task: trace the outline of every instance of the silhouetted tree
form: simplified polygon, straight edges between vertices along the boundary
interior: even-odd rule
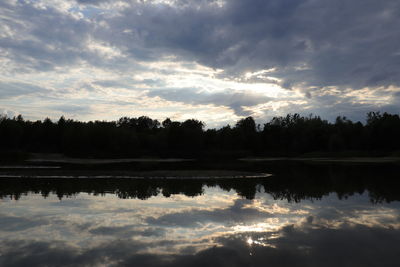
[[[123,117],[116,121],[97,121],[81,122],[61,117],[56,123],[48,118],[42,121],[33,121],[25,120],[21,115],[11,118],[0,116],[0,152],[15,151],[63,153],[74,156],[107,157],[150,156],[174,156],[197,157],[203,155],[212,156],[233,157],[256,155],[297,155],[310,152],[329,152],[356,151],[366,153],[389,154],[400,150],[400,117],[396,114],[369,112],[365,126],[360,122],[353,122],[345,117],[337,117],[333,124],[316,116],[310,115],[305,117],[298,114],[289,114],[283,117],[273,117],[261,130],[252,117],[240,119],[233,127],[229,125],[216,129],[204,129],[204,123],[195,119],[189,119],[183,122],[173,121],[167,117],[161,124],[156,120],[143,116],[137,118]]]

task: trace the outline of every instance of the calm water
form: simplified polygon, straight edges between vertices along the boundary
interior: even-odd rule
[[[304,170],[288,173],[279,173],[273,177],[257,180],[201,180],[197,181],[165,180],[144,181],[123,179],[111,180],[22,179],[0,178],[0,266],[9,266],[188,266],[400,266],[400,191],[396,173],[385,168],[374,171],[357,169],[335,171],[331,169],[315,172]]]

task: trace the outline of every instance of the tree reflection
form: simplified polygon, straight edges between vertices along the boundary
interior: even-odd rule
[[[234,191],[243,198],[253,199],[257,192],[271,194],[274,199],[285,199],[290,202],[299,202],[306,199],[313,200],[318,200],[332,193],[336,193],[339,199],[345,198],[368,191],[371,201],[375,203],[400,200],[400,182],[397,175],[397,167],[393,166],[341,166],[319,165],[299,165],[289,166],[286,162],[267,167],[274,173],[273,177],[245,179],[238,178],[204,179],[130,179],[120,178],[106,179],[84,178],[28,178],[0,178],[0,198],[10,197],[17,200],[22,196],[31,193],[41,194],[44,198],[55,193],[60,199],[73,196],[83,192],[95,195],[114,194],[123,199],[128,198],[146,199],[162,194],[165,198],[177,194],[182,194],[193,197],[203,194],[205,187],[218,187],[226,191]]]

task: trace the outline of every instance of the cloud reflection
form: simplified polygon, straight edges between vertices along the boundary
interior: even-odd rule
[[[270,266],[396,266],[398,251],[397,245],[400,240],[400,231],[380,228],[358,227],[346,227],[339,229],[332,229],[321,227],[303,225],[298,227],[287,226],[279,230],[280,237],[271,239],[265,238],[268,234],[256,233],[246,237],[240,234],[232,235],[223,235],[218,238],[218,246],[205,249],[193,254],[165,254],[137,253],[144,247],[150,245],[142,242],[125,240],[106,243],[90,248],[76,248],[62,242],[17,241],[3,242],[0,248],[2,252],[0,262],[1,266],[40,266],[44,263],[53,266],[91,265],[124,266],[202,266],[206,263],[210,266],[265,266],[266,262]]]
[[[4,201],[0,207],[0,266],[80,266],[205,266],[300,266],[395,266],[397,262],[397,245],[400,240],[400,203],[396,201],[375,204],[370,202],[368,192],[350,195],[341,199],[334,193],[323,195],[320,199],[304,200],[299,203],[276,199],[271,194],[259,192],[251,199],[244,199],[235,192],[228,192],[218,187],[203,186],[203,194],[192,197],[179,192],[167,198],[160,194],[144,199],[122,199],[113,194],[93,195],[82,193],[74,197],[60,200],[51,192],[45,200],[38,194],[28,193],[17,201]]]

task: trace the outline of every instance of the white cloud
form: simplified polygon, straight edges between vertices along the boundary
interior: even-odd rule
[[[328,118],[341,114],[358,119],[364,117],[366,111],[377,110],[399,112],[399,98],[397,94],[400,83],[398,50],[400,18],[398,1],[357,0],[353,1],[275,0],[189,1],[185,0],[163,1],[123,1],[93,0],[61,1],[38,0],[34,1],[1,1],[0,6],[0,108],[27,113],[33,118],[48,116],[59,116],[61,111],[81,119],[110,117],[107,112],[92,106],[107,105],[113,110],[113,116],[124,116],[126,112],[157,117],[168,109],[168,115],[184,118],[187,110],[201,119],[215,123],[215,118],[221,119],[221,124],[234,121],[240,116],[252,115],[266,119],[273,115],[283,115],[288,112],[316,113]],[[32,102],[31,110],[25,105]],[[123,102],[131,103],[129,108]]]

